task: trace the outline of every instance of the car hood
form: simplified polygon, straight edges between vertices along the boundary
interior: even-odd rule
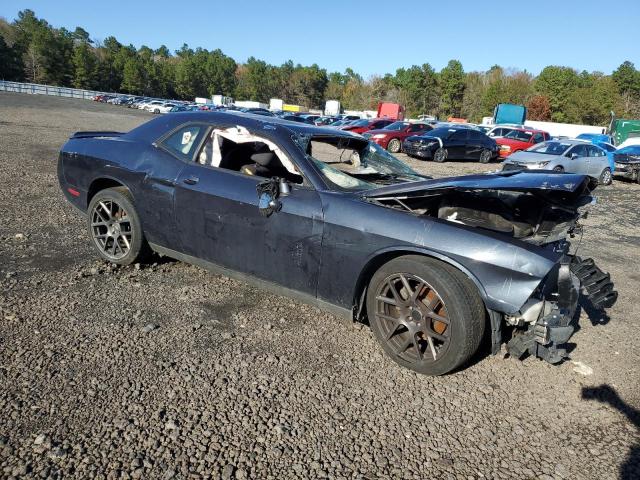
[[[503,137],[494,137],[496,141],[499,145],[520,146],[525,145],[529,145],[529,143],[524,141]]]
[[[560,193],[564,196],[577,197],[587,194],[596,187],[594,181],[589,177],[584,175],[561,173],[508,171],[491,174],[470,175],[413,182],[386,186],[363,192],[363,197],[370,198],[420,194],[421,192],[446,189],[455,189],[471,191],[476,190],[503,190],[527,192]]]
[[[371,129],[373,130],[368,130],[367,133],[372,135],[379,134],[386,134],[403,133],[400,131],[395,131],[380,129]]]
[[[507,163],[516,161],[520,163],[535,164],[545,161],[552,161],[557,159],[558,155],[553,155],[541,153],[525,151],[519,151],[513,153],[506,161]]]
[[[614,161],[617,163],[634,163],[632,164],[640,163],[640,156],[634,154],[614,153]]]

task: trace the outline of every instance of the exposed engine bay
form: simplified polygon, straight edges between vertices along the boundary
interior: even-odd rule
[[[544,244],[562,240],[580,228],[576,221],[585,214],[582,207],[592,202],[592,196],[582,196],[578,202],[562,204],[538,193],[496,190],[477,190],[473,191],[452,189],[426,191],[413,195],[376,198],[377,202],[388,207],[406,210],[418,215],[424,215],[473,227],[481,228],[500,233],[535,244]]]

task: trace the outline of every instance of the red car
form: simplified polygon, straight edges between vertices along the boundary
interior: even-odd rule
[[[396,153],[400,152],[402,143],[408,136],[420,135],[433,129],[430,125],[422,123],[412,123],[404,121],[396,121],[381,129],[376,129],[367,131],[364,136],[392,153]]]
[[[499,149],[499,157],[504,159],[513,153],[517,151],[525,150],[536,144],[550,139],[549,133],[539,130],[523,128],[516,128],[502,137],[496,137],[495,139]]]
[[[343,130],[361,134],[368,131],[376,129],[381,129],[395,122],[391,119],[382,119],[377,118],[373,119],[364,119],[356,121],[339,129]]]

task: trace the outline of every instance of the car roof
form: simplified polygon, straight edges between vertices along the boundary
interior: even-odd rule
[[[535,133],[548,133],[545,131],[533,128],[521,127],[509,127],[516,131],[528,132]]]
[[[291,133],[316,136],[339,136],[347,138],[362,138],[358,135],[347,131],[335,130],[310,124],[291,121],[274,116],[267,116],[235,111],[198,111],[177,112],[169,117],[161,116],[146,123],[136,128],[129,133],[132,138],[144,138],[150,140],[154,140],[164,133],[182,124],[190,122],[196,122],[218,123],[226,125],[237,125],[256,130],[262,129],[269,130],[269,125],[282,128]]]
[[[555,142],[573,145],[590,145],[599,146],[592,143],[589,140],[572,138],[570,139],[553,139],[546,141],[549,142]]]

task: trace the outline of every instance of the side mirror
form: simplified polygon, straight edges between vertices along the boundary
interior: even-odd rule
[[[266,180],[258,184],[256,189],[258,196],[258,207],[261,215],[268,217],[274,213],[280,211],[282,207],[281,202],[277,199],[280,195],[280,185],[282,180],[273,177],[272,179]],[[289,187],[286,183],[287,195],[289,192]]]
[[[291,191],[289,183],[283,178],[279,178],[279,190],[280,196],[285,196],[289,195]]]
[[[573,160],[574,160],[579,157],[579,155],[575,153],[573,153],[570,155],[570,159]]]

